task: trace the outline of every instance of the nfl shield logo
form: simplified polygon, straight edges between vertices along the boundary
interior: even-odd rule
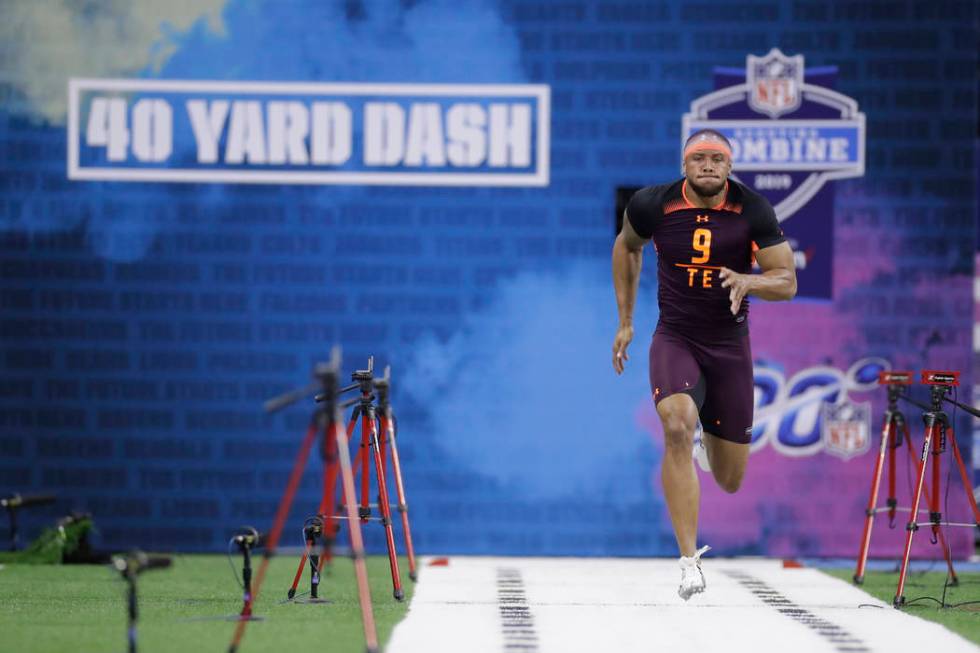
[[[749,89],[748,101],[751,108],[772,118],[776,118],[780,115],[791,112],[800,107],[804,72],[804,60],[802,55],[788,57],[774,47],[769,53],[761,57],[747,55],[747,82]]]
[[[825,450],[846,460],[867,452],[870,447],[870,428],[871,402],[857,403],[846,400],[836,404],[824,403],[822,407],[822,438]]]

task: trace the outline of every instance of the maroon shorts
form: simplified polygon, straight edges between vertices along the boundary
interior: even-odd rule
[[[710,434],[732,442],[750,443],[754,405],[753,368],[749,336],[745,333],[723,337],[697,338],[680,333],[677,329],[658,325],[650,346],[650,382],[656,403],[669,396],[681,392],[689,394],[697,405],[704,430]]]

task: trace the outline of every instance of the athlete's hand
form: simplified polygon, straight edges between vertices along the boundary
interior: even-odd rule
[[[742,301],[751,288],[752,275],[740,274],[733,271],[723,266],[718,277],[722,280],[721,287],[730,289],[730,299],[731,303],[730,308],[732,314],[737,315],[739,311]]]
[[[627,352],[627,348],[633,339],[634,331],[632,324],[620,325],[616,334],[613,345],[613,367],[617,374],[621,374],[624,371],[625,361],[629,360]]]

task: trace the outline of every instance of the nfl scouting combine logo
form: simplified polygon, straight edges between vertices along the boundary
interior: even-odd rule
[[[833,188],[829,180],[863,176],[865,161],[865,117],[854,100],[834,90],[837,68],[832,66],[805,69],[803,55],[787,56],[776,48],[763,56],[748,55],[745,68],[716,68],[714,81],[716,90],[693,101],[690,112],[683,116],[682,140],[698,129],[711,128],[725,134],[733,145],[733,173],[736,178],[766,196],[773,205],[784,232],[797,254],[799,295],[808,297],[832,298]]]

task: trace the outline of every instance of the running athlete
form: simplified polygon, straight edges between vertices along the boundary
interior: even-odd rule
[[[665,445],[662,474],[665,497],[680,552],[681,581],[678,594],[685,600],[706,588],[699,557],[711,547],[696,547],[700,488],[691,453],[724,491],[734,493],[740,487],[748,458],[754,407],[753,369],[748,332],[748,294],[772,301],[793,299],[797,287],[793,252],[784,237],[770,203],[762,196],[729,177],[732,166],[732,147],[724,135],[712,130],[700,130],[686,141],[683,154],[683,179],[665,185],[645,187],[634,194],[627,207],[621,231],[614,244],[612,262],[619,321],[613,345],[613,366],[617,374],[622,374],[634,333],[633,314],[645,244],[652,238],[658,257],[658,299],[660,318],[650,346],[650,382],[656,408],[663,426]],[[752,274],[753,248],[755,256],[762,274]]]

